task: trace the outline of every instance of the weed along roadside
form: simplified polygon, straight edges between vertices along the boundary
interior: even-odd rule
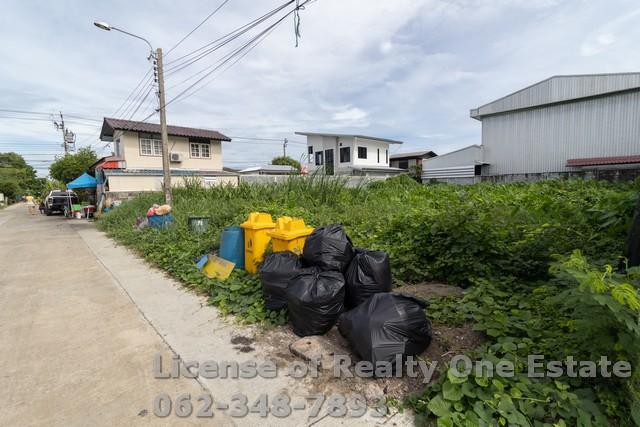
[[[171,226],[134,228],[135,219],[163,198],[160,193],[143,194],[101,217],[97,226],[191,288],[209,294],[209,302],[235,321],[278,330],[291,319],[295,333],[341,339],[334,326],[338,322],[348,347],[360,362],[383,359],[374,342],[362,339],[372,327],[384,330],[388,315],[378,321],[375,314],[392,312],[391,305],[402,305],[415,326],[403,327],[391,355],[413,356],[435,368],[430,380],[387,390],[388,405],[414,409],[417,424],[435,422],[441,425],[627,425],[640,422],[638,356],[640,352],[639,300],[640,272],[636,267],[620,274],[607,266],[619,264],[640,184],[562,180],[527,184],[454,186],[450,185],[420,185],[406,176],[348,189],[340,179],[292,177],[282,184],[205,188],[194,185],[174,189]],[[225,280],[205,277],[194,262],[204,254],[220,253],[220,241],[226,227],[243,225],[254,211],[267,215],[254,218],[244,230],[269,236],[281,217],[299,218],[315,232],[294,236],[307,238],[301,255],[290,252],[273,253],[272,244],[260,241],[266,252],[250,255],[262,269],[266,299],[260,275],[236,268]],[[527,360],[537,354],[546,362],[567,360],[629,362],[629,376],[575,374],[531,376]],[[447,362],[460,355],[484,363],[485,369],[471,370]],[[189,230],[188,219],[195,215],[208,218],[208,226],[196,233]],[[386,297],[391,276],[393,294],[409,290],[413,297]],[[456,286],[466,289],[463,294],[435,291]],[[513,368],[496,375],[498,365]],[[356,282],[356,294],[344,300]],[[353,324],[363,334],[352,334]],[[432,287],[434,280],[446,284]]]

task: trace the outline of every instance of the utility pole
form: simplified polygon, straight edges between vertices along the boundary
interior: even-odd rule
[[[161,131],[162,147],[163,181],[165,201],[166,204],[172,204],[171,180],[169,151],[168,133],[166,119],[165,97],[164,82],[162,48],[156,48],[156,54],[158,81],[158,87],[159,109]]]
[[[60,124],[54,120],[53,122],[56,129],[62,131],[63,141],[63,146],[65,155],[69,152],[69,145],[75,144],[75,134],[71,131],[65,127],[64,117],[60,110]]]
[[[287,146],[288,142],[288,139],[286,138],[284,138],[283,145],[283,156],[285,157],[287,156],[286,151]]]
[[[159,106],[158,110],[160,118],[162,150],[163,182],[165,203],[172,204],[170,162],[168,148],[168,135],[166,119],[165,100],[164,77],[162,49],[156,48],[154,55],[154,50],[150,42],[145,38],[121,29],[112,26],[105,22],[97,21],[93,24],[102,30],[109,31],[113,30],[144,41],[149,46],[150,52],[150,56],[148,59],[155,57],[155,64],[157,71],[158,92]]]

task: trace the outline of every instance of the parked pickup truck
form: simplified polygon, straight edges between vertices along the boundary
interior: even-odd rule
[[[64,212],[65,207],[70,207],[70,204],[78,204],[79,202],[78,196],[72,191],[67,191],[53,190],[55,191],[50,191],[44,201],[44,213],[48,216],[52,215],[55,212]]]

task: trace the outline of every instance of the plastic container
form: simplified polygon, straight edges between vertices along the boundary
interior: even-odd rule
[[[313,228],[306,226],[303,219],[287,217],[282,217],[277,219],[275,228],[267,233],[272,239],[272,247],[274,252],[289,251],[301,256],[306,238],[313,232]]]
[[[233,263],[217,256],[210,254],[209,253],[207,261],[203,267],[202,271],[207,277],[212,278],[223,280],[227,279],[229,277],[235,266]]]
[[[188,219],[188,226],[191,231],[197,233],[204,233],[207,231],[209,218],[208,217],[190,216]]]
[[[168,214],[164,215],[153,215],[148,217],[148,221],[149,227],[160,229],[166,229],[172,224],[174,219],[172,214]]]
[[[231,226],[229,227],[225,227],[221,235],[220,252],[220,257],[234,263],[236,269],[244,269],[244,232],[242,228],[238,226]]]
[[[271,238],[268,234],[270,230],[274,229],[275,225],[271,215],[266,213],[252,212],[249,216],[248,220],[240,225],[244,230],[244,247],[245,269],[251,273],[257,273],[257,267],[263,261],[265,253]]]

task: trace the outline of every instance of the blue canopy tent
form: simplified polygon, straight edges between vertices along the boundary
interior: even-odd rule
[[[66,184],[67,189],[67,193],[69,196],[68,205],[68,209],[71,214],[73,214],[73,209],[71,193],[69,190],[76,189],[95,189],[97,185],[96,179],[92,176],[85,172],[80,176],[74,180]]]
[[[67,184],[66,185],[68,189],[94,188],[96,188],[97,184],[96,179],[90,175],[85,172],[79,177]]]

